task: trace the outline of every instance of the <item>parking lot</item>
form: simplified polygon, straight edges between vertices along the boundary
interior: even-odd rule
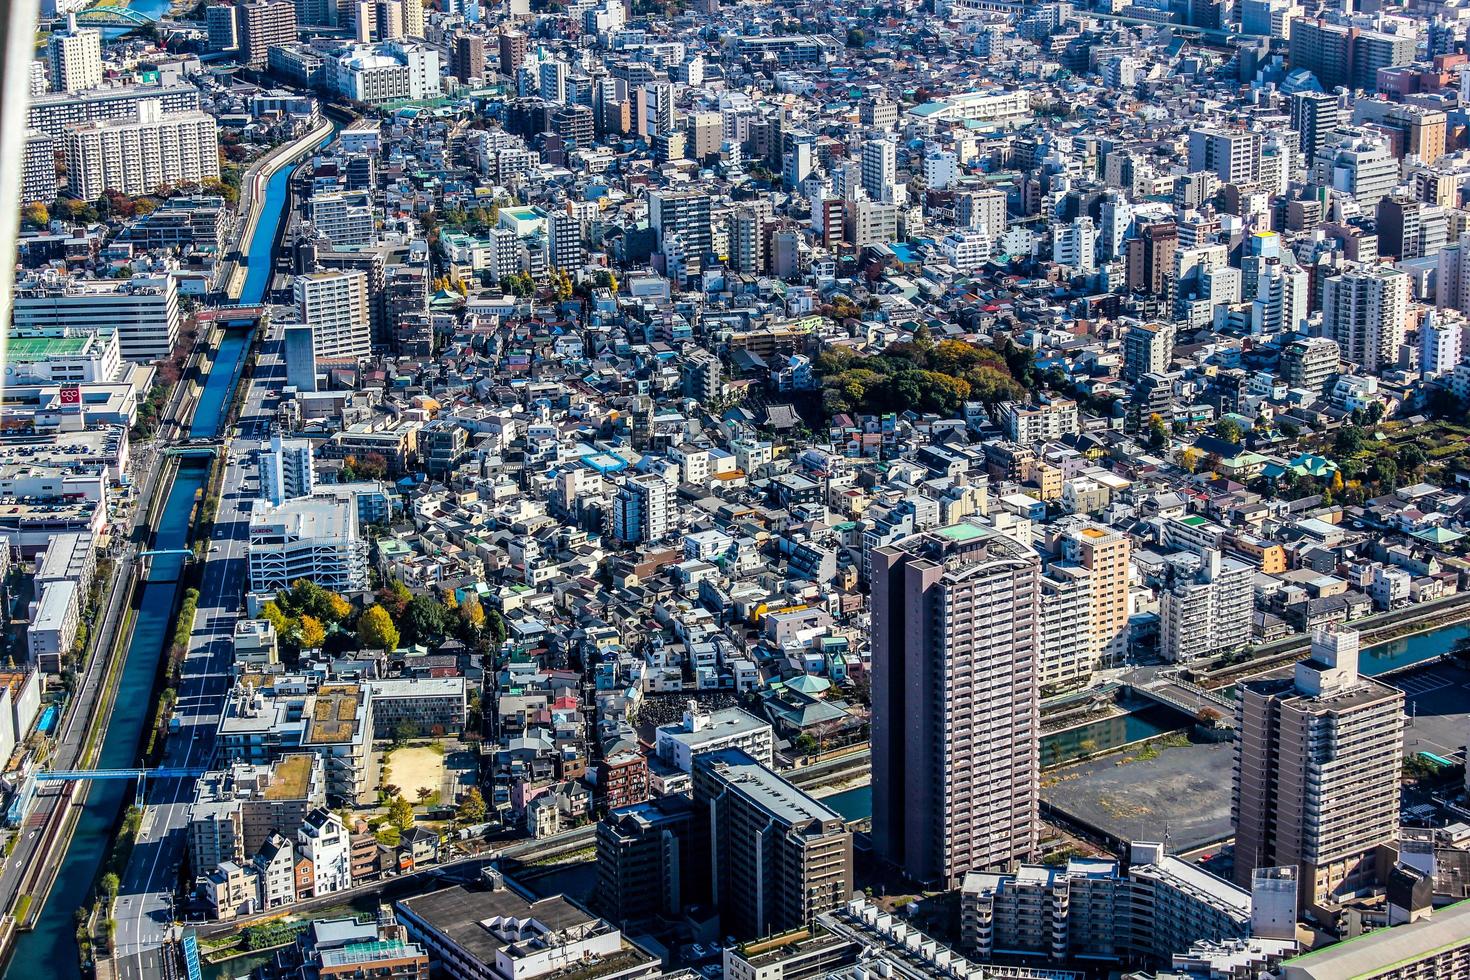
[[[1405,755],[1425,751],[1458,762],[1463,760],[1466,741],[1470,733],[1470,672],[1454,664],[1441,662],[1386,680],[1405,692],[1407,720],[1404,734]]]

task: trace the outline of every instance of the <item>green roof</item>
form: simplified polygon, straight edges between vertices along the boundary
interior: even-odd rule
[[[74,356],[83,352],[91,339],[90,335],[60,337],[9,337],[6,347],[7,351],[7,358],[14,362],[28,362],[41,360],[52,357]]]
[[[973,524],[961,523],[938,529],[937,533],[953,542],[964,542],[974,540],[984,536],[988,533],[987,529]]]
[[[1183,518],[1181,522],[1192,527],[1198,527],[1204,524],[1208,523],[1205,517],[1197,515],[1193,515],[1188,517]]]

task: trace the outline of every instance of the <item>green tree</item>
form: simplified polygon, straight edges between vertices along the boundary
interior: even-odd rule
[[[102,878],[100,882],[100,890],[109,902],[115,900],[120,889],[120,882],[119,877],[116,873],[108,871]]]
[[[401,795],[397,795],[388,805],[388,818],[391,825],[401,833],[412,828],[414,821],[414,806]]]
[[[1409,474],[1417,474],[1428,461],[1428,457],[1420,447],[1412,443],[1403,446],[1397,453],[1397,462],[1400,471]]]
[[[470,787],[460,801],[456,813],[457,820],[464,824],[474,824],[483,821],[487,812],[487,808],[480,790],[476,787]]]
[[[399,632],[386,609],[381,605],[373,605],[366,610],[358,620],[357,634],[360,645],[366,649],[396,650],[399,646],[400,640]]]
[[[442,638],[449,630],[449,615],[442,604],[427,595],[416,595],[409,603],[405,611],[402,622],[403,629],[409,641],[416,643]]]
[[[486,612],[485,625],[485,633],[495,647],[499,648],[505,643],[508,637],[508,629],[500,611],[492,608]]]
[[[863,48],[867,40],[865,32],[862,29],[854,27],[849,29],[846,36],[846,46],[850,48]]]
[[[1221,418],[1215,423],[1214,430],[1215,435],[1222,440],[1234,444],[1238,444],[1243,434],[1242,427],[1231,418]]]
[[[1159,414],[1155,413],[1150,415],[1148,422],[1149,440],[1149,448],[1155,451],[1161,451],[1169,445],[1170,436],[1168,428]]]

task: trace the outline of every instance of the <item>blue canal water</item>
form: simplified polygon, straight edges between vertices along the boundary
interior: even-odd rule
[[[280,223],[285,214],[291,177],[298,165],[280,168],[268,181],[260,218],[246,253],[246,277],[240,297],[240,305],[256,305],[264,300],[274,272],[275,246]],[[212,438],[219,435],[221,419],[232,400],[253,335],[252,331],[227,329],[213,359],[190,429],[190,438]]]
[[[55,883],[34,930],[21,934],[6,973],[6,980],[30,980],[38,975],[67,980],[80,977],[73,912],[88,903],[95,878],[110,845],[113,827],[134,792],[131,782],[103,781],[90,784],[85,806]],[[152,688],[169,636],[182,559],[175,556],[156,556],[142,594],[112,716],[96,767],[101,768],[131,768],[136,762],[142,736],[150,720]],[[208,467],[207,461],[183,459],[159,519],[152,546],[161,549],[178,549],[187,546],[189,517],[197,491],[205,485]]]
[[[1185,716],[1161,707],[1151,707],[1044,736],[1041,742],[1041,766],[1047,768],[1062,764],[1089,753],[1146,739],[1185,727],[1188,721]],[[1361,666],[1363,674],[1376,675],[1448,653],[1459,639],[1470,635],[1470,624],[1461,624],[1368,647],[1362,653]],[[872,814],[872,786],[864,785],[823,798],[822,802],[849,820],[868,819]]]
[[[249,346],[249,341],[254,331],[226,329],[205,380],[203,391],[196,409],[189,433],[191,438],[213,438],[219,434],[221,419],[232,399]]]

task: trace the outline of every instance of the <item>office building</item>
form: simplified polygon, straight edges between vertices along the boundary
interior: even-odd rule
[[[268,65],[270,48],[292,46],[297,40],[297,19],[295,3],[290,0],[255,0],[236,6],[236,24],[240,63],[259,72]]]
[[[99,121],[71,127],[65,136],[69,191],[74,197],[93,201],[109,189],[131,197],[152,193],[166,186],[186,182],[200,183],[220,178],[218,126],[214,117],[204,112],[166,113],[159,101],[138,102],[135,119]]]
[[[1300,148],[1308,160],[1312,160],[1327,135],[1338,128],[1345,117],[1338,96],[1330,93],[1305,91],[1293,93],[1290,97],[1290,127],[1297,132]]]
[[[846,904],[854,890],[852,836],[843,818],[738,749],[722,749],[699,756],[694,769],[693,796],[711,851],[711,899],[720,913],[722,930],[740,940],[753,939],[808,925],[817,914]]]
[[[46,336],[53,331],[69,330],[75,333],[116,334],[121,359],[147,364],[170,355],[179,338],[181,316],[177,282],[172,276],[137,276],[120,280],[85,280],[47,275],[18,281],[13,306],[13,322],[16,333]]]
[[[1397,363],[1400,346],[1404,343],[1410,294],[1410,277],[1405,273],[1388,266],[1352,270],[1326,280],[1323,286],[1323,335],[1337,342],[1342,360],[1374,373],[1385,366]]]
[[[52,91],[72,94],[101,86],[103,74],[100,31],[92,29],[78,29],[75,14],[69,14],[67,28],[52,34],[47,42],[46,53]]]
[[[317,272],[297,276],[293,285],[294,300],[300,313],[303,324],[311,329],[315,358],[363,358],[371,353],[371,327],[369,317],[366,273],[358,269],[333,272]]]
[[[872,557],[873,618],[872,743],[874,795],[873,836],[878,854],[917,880],[955,887],[969,870],[1003,867],[1034,854],[1038,834],[1039,736],[1037,675],[1039,568],[1034,552],[989,527],[964,522],[875,550]]]
[[[1304,909],[1336,901],[1376,886],[1378,850],[1398,841],[1404,692],[1358,674],[1359,636],[1354,630],[1332,627],[1313,632],[1310,658],[1296,665],[1294,679],[1245,682],[1238,693],[1236,754],[1232,809],[1236,830],[1234,879],[1243,886],[1250,883],[1257,868],[1292,867],[1299,869],[1299,901]]]
[[[279,505],[289,499],[310,496],[316,484],[310,441],[305,439],[282,439],[279,433],[273,433],[268,446],[259,451],[261,496],[273,505]]]
[[[1188,146],[1188,166],[1191,173],[1209,172],[1215,175],[1221,183],[1240,186],[1254,183],[1260,175],[1262,136],[1258,133],[1241,129],[1198,128],[1190,131]]]
[[[1339,128],[1326,136],[1310,161],[1309,179],[1312,184],[1349,194],[1361,207],[1370,208],[1389,195],[1399,182],[1399,164],[1390,147],[1387,138],[1368,129],[1347,129]]]
[[[303,578],[334,591],[349,592],[364,589],[368,585],[367,542],[358,534],[358,510],[352,502],[321,495],[286,500],[278,505],[258,507],[251,515],[247,552],[250,592],[273,594]]]

